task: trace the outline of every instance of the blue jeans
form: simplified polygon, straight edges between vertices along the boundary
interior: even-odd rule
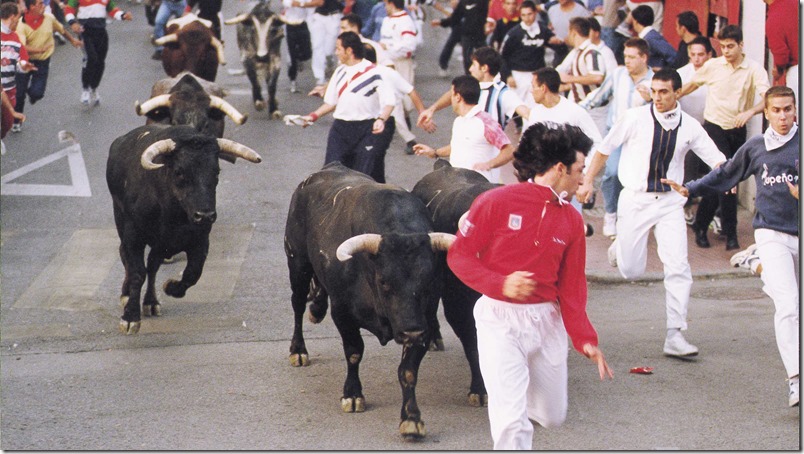
[[[164,36],[166,25],[171,16],[181,17],[184,13],[186,6],[186,0],[173,1],[169,0],[163,0],[158,10],[155,18],[154,39],[156,40]],[[157,46],[156,50],[162,50],[163,46]]]
[[[605,212],[610,214],[617,212],[618,201],[619,195],[623,187],[620,182],[618,176],[618,166],[620,159],[622,147],[618,147],[611,153],[606,162],[604,174],[601,181],[601,191],[604,197],[605,208]]]
[[[15,111],[22,113],[25,105],[26,95],[30,97],[31,104],[35,103],[44,97],[49,70],[50,58],[43,60],[33,60],[29,61],[38,69],[27,73],[21,72],[16,72],[16,81],[17,91]]]

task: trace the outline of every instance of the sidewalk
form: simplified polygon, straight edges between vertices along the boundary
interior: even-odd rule
[[[729,259],[740,250],[725,251],[725,238],[713,234],[710,229],[708,236],[711,244],[710,248],[700,248],[695,244],[692,230],[688,229],[687,241],[688,255],[693,277],[697,279],[719,276],[744,277],[752,276],[748,270],[730,266]],[[592,282],[605,282],[620,283],[624,281],[617,268],[610,265],[607,258],[607,250],[613,240],[602,235],[603,211],[601,199],[592,210],[584,210],[584,217],[587,222],[593,225],[595,234],[587,239],[587,267],[586,272],[588,280]],[[649,251],[645,275],[630,281],[663,281],[663,267],[657,255],[655,238],[652,231],[648,241]],[[738,239],[742,250],[754,243],[752,222],[753,214],[744,208],[738,208]]]

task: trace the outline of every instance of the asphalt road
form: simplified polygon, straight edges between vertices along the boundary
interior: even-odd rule
[[[290,368],[287,358],[293,318],[282,241],[287,206],[296,184],[321,167],[330,117],[305,130],[284,125],[251,107],[248,83],[236,70],[240,68],[233,27],[224,27],[228,65],[220,70],[217,82],[232,91],[227,100],[251,118],[240,128],[228,121],[226,136],[256,149],[265,159],[261,164],[224,164],[218,189],[218,220],[213,228],[211,253],[201,280],[181,301],[162,295],[163,316],[144,320],[138,336],[119,334],[119,289],[123,273],[104,174],[108,147],[116,137],[145,122],[134,114],[134,101],[148,98],[151,84],[164,76],[160,63],[150,59],[149,32],[140,5],[119,2],[136,14],[133,22],[109,24],[111,44],[99,107],[90,108],[79,105],[81,53],[67,45],[56,49],[46,99],[25,109],[29,117],[21,133],[6,137],[0,203],[0,448],[7,450],[276,450],[490,450],[486,411],[465,404],[470,374],[459,343],[442,318],[446,351],[428,353],[421,366],[417,395],[429,435],[419,443],[402,440],[397,430],[401,396],[395,373],[402,348],[394,344],[383,347],[366,333],[366,352],[361,369],[368,410],[361,414],[343,414],[338,405],[346,369],[338,333],[330,320],[304,328],[312,363],[308,368]],[[701,349],[700,357],[689,362],[663,357],[664,297],[661,283],[594,284],[590,288],[589,311],[616,377],[601,384],[594,366],[576,352],[570,352],[569,414],[562,428],[535,431],[534,448],[549,450],[800,450],[800,410],[786,407],[786,384],[773,333],[773,308],[756,277],[695,281],[687,338]],[[435,58],[447,33],[429,29],[418,59],[417,89],[428,103],[449,87],[447,79],[438,78]],[[402,141],[396,138],[387,158],[388,182],[410,189],[433,165],[429,159],[404,155]],[[314,109],[321,100],[290,92],[284,73],[279,86],[280,108],[286,113],[304,114]],[[436,117],[441,128],[432,136],[417,130],[421,142],[433,145],[447,144],[452,114],[445,110]],[[226,1],[223,10],[227,18],[246,8],[247,1]],[[182,261],[161,268],[159,282],[182,271]],[[302,91],[313,87],[309,66],[299,76]],[[653,375],[628,374],[634,366],[654,366]],[[59,143],[57,132],[71,131],[77,142]]]

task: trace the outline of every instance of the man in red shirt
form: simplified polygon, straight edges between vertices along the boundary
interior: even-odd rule
[[[769,50],[773,56],[773,85],[785,85],[792,88],[798,100],[799,26],[799,5],[797,0],[764,0],[768,6],[767,17],[765,27]]]
[[[533,433],[532,420],[545,427],[560,426],[567,416],[567,333],[575,349],[597,363],[600,378],[613,375],[598,345],[597,334],[586,313],[587,289],[585,274],[586,246],[582,216],[569,202],[583,179],[584,158],[593,142],[576,126],[538,123],[526,130],[514,155],[519,184],[506,185],[483,193],[473,203],[448,254],[448,264],[457,277],[470,287],[483,294],[474,306],[480,366],[487,391],[490,426],[495,449],[531,449]]]

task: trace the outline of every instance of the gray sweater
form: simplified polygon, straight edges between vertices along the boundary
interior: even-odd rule
[[[788,142],[769,152],[765,145],[763,135],[754,136],[743,145],[730,160],[703,177],[685,184],[690,193],[690,198],[713,192],[720,193],[725,192],[751,176],[755,177],[757,189],[755,202],[756,212],[753,222],[754,229],[763,228],[798,236],[799,228],[799,211],[798,200],[790,194],[786,181],[797,185],[799,181],[799,130]]]

